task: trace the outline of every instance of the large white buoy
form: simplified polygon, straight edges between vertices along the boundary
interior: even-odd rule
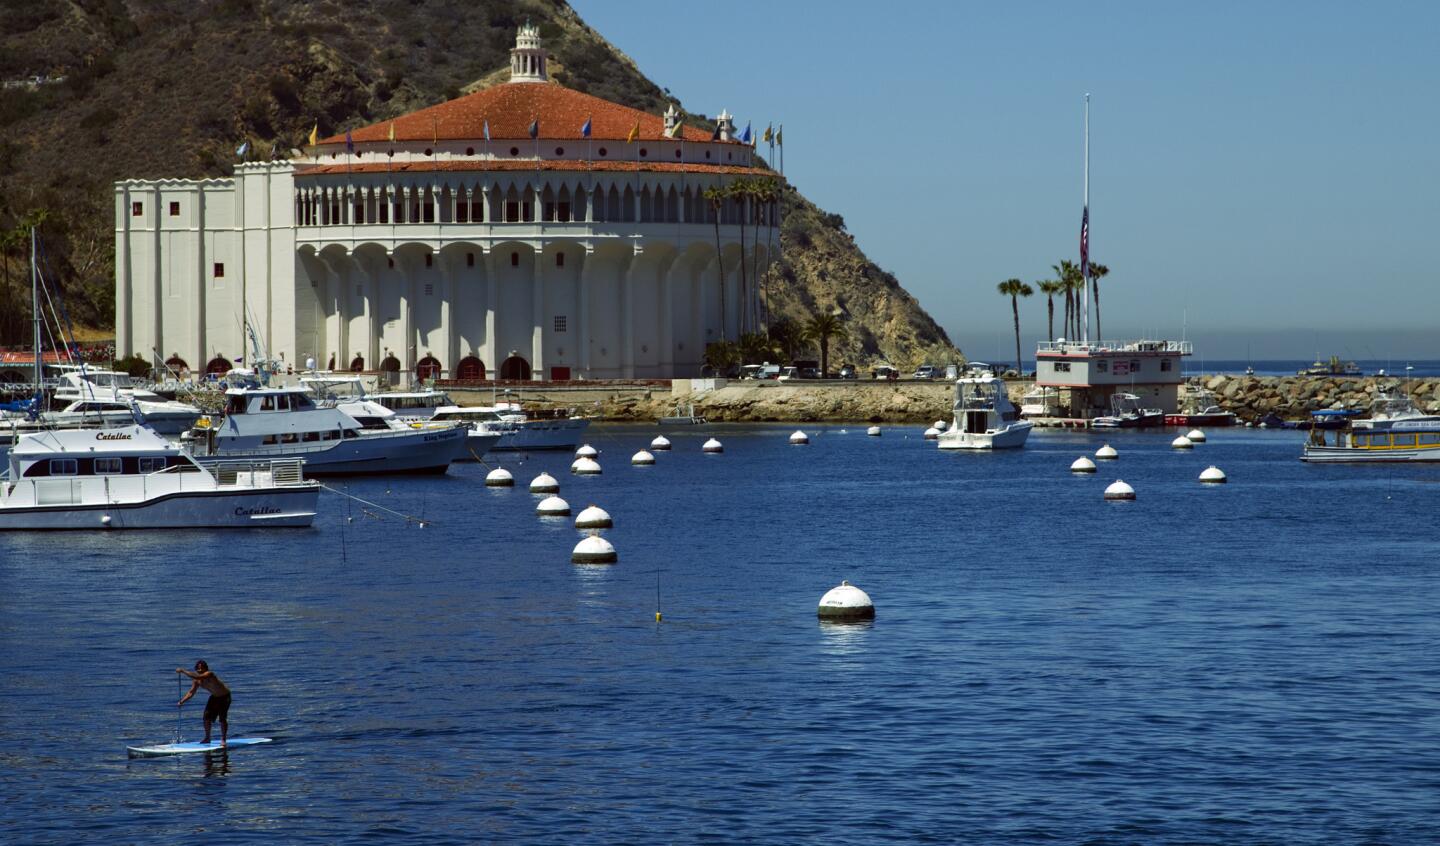
[[[1189,431],[1185,436],[1193,443],[1202,443],[1206,442],[1206,436],[1204,432],[1197,428]]]
[[[1097,468],[1095,464],[1090,458],[1082,456],[1078,458],[1071,464],[1070,469],[1072,473],[1095,473]]]
[[[542,493],[549,494],[559,493],[559,483],[555,478],[547,473],[542,472],[539,476],[535,477],[530,484],[530,492],[538,494]]]
[[[510,487],[514,485],[513,475],[507,470],[503,468],[497,468],[490,471],[485,478],[485,485],[488,487]]]
[[[1202,472],[1199,477],[1200,482],[1208,484],[1223,484],[1228,482],[1228,478],[1224,472],[1217,467],[1212,465]]]
[[[578,475],[598,475],[602,473],[602,469],[599,463],[592,458],[585,457],[576,459],[571,466],[571,473]]]
[[[570,515],[571,511],[570,507],[566,501],[557,496],[550,496],[540,502],[537,506],[536,511],[537,515],[544,517],[558,517]]]
[[[656,451],[669,451],[671,448],[671,442],[665,436],[661,435],[653,439],[650,445],[650,449]]]
[[[877,437],[881,436],[882,432],[880,426],[870,426],[867,430],[867,436]]]
[[[1171,447],[1175,449],[1193,449],[1193,442],[1187,437],[1182,435],[1175,438],[1171,443]]]
[[[1134,489],[1130,485],[1118,479],[1104,490],[1104,499],[1109,500],[1134,500],[1136,496]]]
[[[924,435],[924,439],[929,440],[937,440],[941,432],[940,428],[930,427],[925,430]]]
[[[575,520],[575,528],[580,529],[605,529],[613,527],[613,522],[609,513],[595,505],[590,505],[581,511]]]
[[[841,585],[831,589],[820,600],[817,611],[819,618],[823,620],[859,620],[874,619],[875,609],[869,596],[862,590],[843,580]]]
[[[720,441],[714,438],[709,438],[703,445],[701,450],[705,453],[718,454],[723,453],[724,449]]]
[[[938,420],[933,423],[932,428],[934,428],[940,432],[944,432],[948,427],[947,422],[942,420]]]
[[[805,432],[798,430],[789,436],[789,443],[792,445],[808,445],[809,439]]]
[[[1095,458],[1102,460],[1114,460],[1118,458],[1118,452],[1108,444],[1105,444],[1095,452]]]
[[[582,539],[574,548],[572,552],[572,563],[617,563],[618,555],[613,545],[608,541],[598,535],[591,535]]]
[[[595,458],[599,455],[597,450],[589,444],[585,444],[578,448],[575,453],[576,458]]]
[[[642,449],[634,454],[631,461],[632,465],[642,466],[653,465],[656,463],[655,456],[650,452]]]

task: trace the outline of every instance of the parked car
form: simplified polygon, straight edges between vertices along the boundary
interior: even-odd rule
[[[895,380],[899,378],[899,370],[889,365],[879,365],[871,370],[873,379],[882,379]]]
[[[817,379],[822,378],[818,367],[812,367],[800,366],[796,368],[797,372],[797,378],[804,379]]]
[[[788,381],[800,378],[798,368],[791,366],[783,367],[778,376],[778,381]]]
[[[740,379],[754,379],[758,378],[757,374],[761,369],[763,365],[745,365],[741,367]]]
[[[852,365],[847,364],[841,367],[838,374],[838,378],[843,379],[858,379],[857,369]]]
[[[917,379],[932,380],[938,378],[942,372],[938,367],[931,365],[920,365],[912,375],[912,378]]]
[[[781,372],[781,367],[777,365],[766,364],[761,366],[755,373],[754,378],[758,380],[774,380],[778,378]]]

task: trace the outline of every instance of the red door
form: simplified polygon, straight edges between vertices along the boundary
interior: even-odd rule
[[[571,367],[557,367],[550,367],[550,381],[568,381],[571,377]]]

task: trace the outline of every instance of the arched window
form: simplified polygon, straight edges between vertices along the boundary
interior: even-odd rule
[[[431,355],[427,355],[416,364],[416,375],[421,381],[426,381],[439,378],[442,368],[440,361]]]
[[[178,372],[182,370],[188,370],[188,363],[182,358],[172,353],[171,357],[166,359],[165,364],[168,369]]]
[[[526,359],[518,355],[510,355],[501,365],[499,378],[503,380],[531,380],[531,366]]]
[[[206,366],[205,371],[206,375],[223,375],[233,368],[230,360],[223,356],[217,356],[209,361]]]
[[[353,372],[360,372],[365,370],[365,360],[363,356],[356,355],[349,364],[349,370]]]
[[[455,378],[461,380],[484,380],[486,376],[486,369],[481,359],[472,355],[464,358],[460,361],[455,373]]]
[[[381,361],[381,369],[387,372],[398,373],[401,369],[401,363],[397,357],[391,352]]]

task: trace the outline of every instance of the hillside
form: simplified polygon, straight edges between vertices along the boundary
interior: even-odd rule
[[[297,147],[317,120],[322,136],[453,98],[501,78],[518,25],[528,18],[538,24],[554,59],[551,76],[569,87],[656,114],[678,100],[642,75],[634,62],[586,25],[568,5],[557,0],[314,0],[31,0],[0,6],[0,80],[49,77],[36,85],[10,84],[0,91],[0,232],[6,233],[0,272],[0,343],[28,341],[24,219],[40,211],[52,269],[63,281],[72,318],[102,329],[113,323],[113,215],[110,185],[120,178],[228,176],[242,139],[263,156]],[[782,230],[783,263],[773,270],[771,313],[802,320],[820,311],[840,311],[850,332],[836,359],[916,361],[933,351],[937,360],[957,355],[944,332],[892,276],[869,262],[836,215],[825,214],[792,189]]]

